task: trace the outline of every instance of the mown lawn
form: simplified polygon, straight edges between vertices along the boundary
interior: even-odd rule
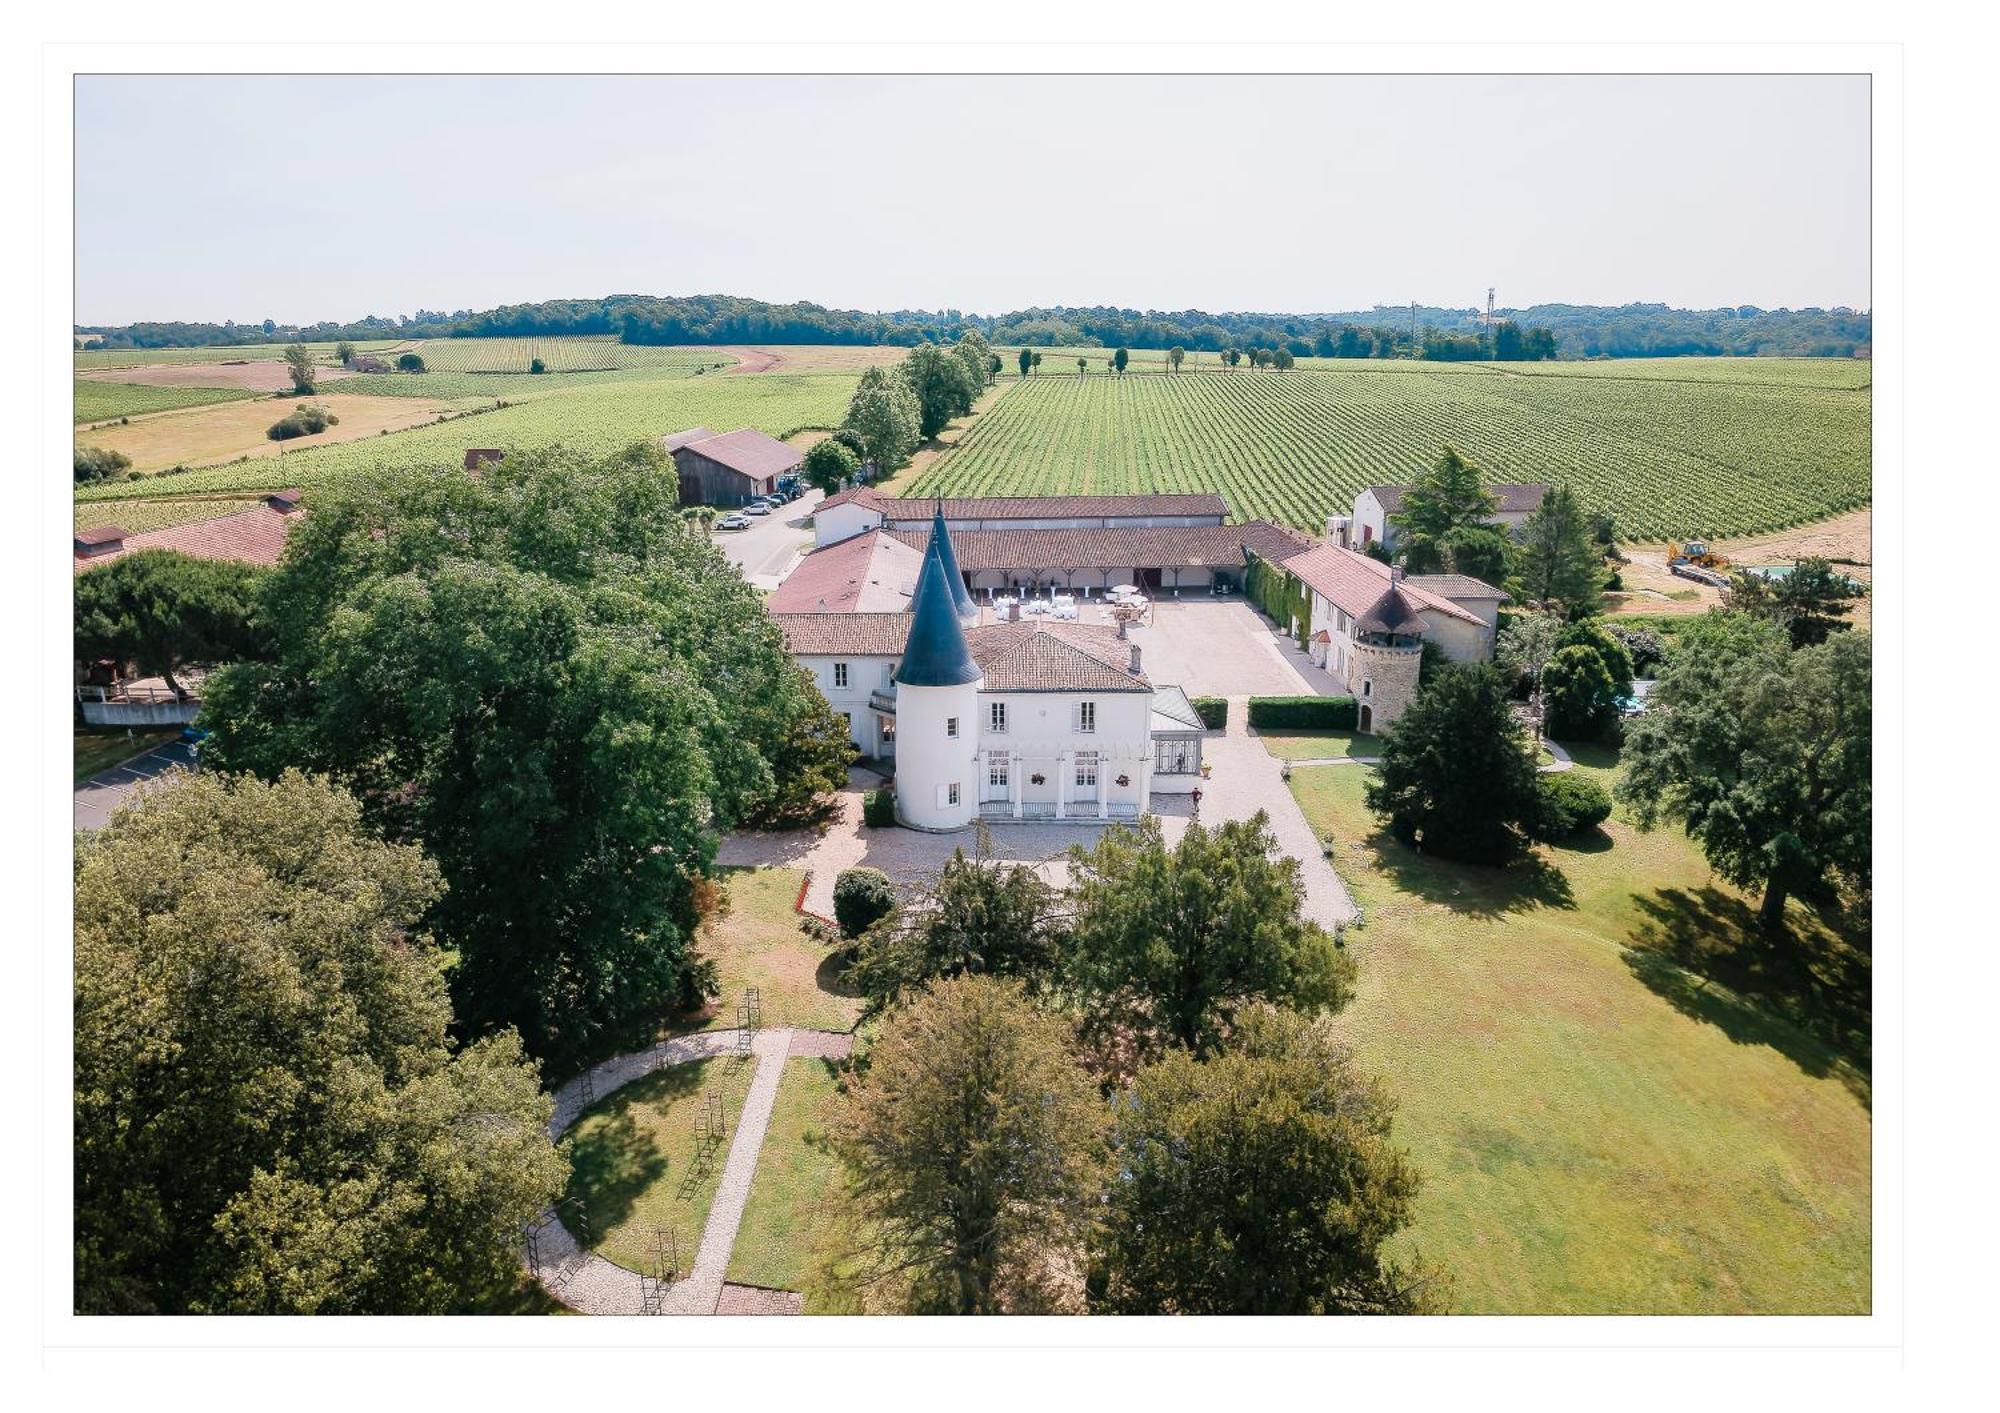
[[[734,1028],[745,987],[757,987],[761,993],[762,1023],[767,1029],[782,1026],[845,1031],[852,1028],[862,1012],[863,1000],[840,984],[838,952],[802,932],[794,905],[807,878],[796,869],[765,867],[724,870],[723,877],[728,903],[728,911],[705,928],[697,950],[716,962],[721,992],[708,1013],[677,1028],[681,1031]]]
[[[1485,1313],[1864,1313],[1870,1304],[1869,966],[1864,935],[1849,943],[1797,908],[1790,919],[1796,943],[1773,947],[1757,932],[1752,904],[1718,879],[1678,830],[1639,834],[1617,814],[1597,836],[1507,871],[1429,861],[1380,833],[1361,800],[1369,768],[1298,769],[1290,786],[1313,824],[1339,839],[1335,862],[1367,917],[1347,934],[1360,962],[1359,996],[1340,1021],[1365,1067],[1385,1077],[1402,1100],[1395,1131],[1426,1174],[1410,1244],[1454,1272],[1456,1309]],[[1580,767],[1610,783],[1616,758],[1603,750],[1577,750]]]
[[[814,1259],[815,1247],[838,1176],[838,1163],[823,1141],[838,1095],[834,1065],[821,1059],[801,1057],[787,1060],[754,1182],[731,1255],[728,1280],[795,1291],[805,1289]]]
[[[1379,756],[1381,749],[1381,736],[1354,731],[1314,730],[1275,731],[1257,732],[1258,742],[1273,756],[1281,760],[1294,761]]]
[[[581,1223],[570,1208],[564,1214],[573,1234],[613,1262],[633,1270],[650,1269],[655,1228],[676,1233],[682,1269],[692,1266],[742,1105],[751,1069],[728,1056],[668,1067],[624,1087],[588,1109],[570,1131],[572,1174],[565,1196],[581,1208]],[[696,1164],[695,1120],[709,1088],[723,1092],[727,1129],[705,1166]]]

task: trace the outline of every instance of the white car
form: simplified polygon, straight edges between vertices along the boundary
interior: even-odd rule
[[[726,530],[734,530],[747,529],[751,522],[746,516],[738,513],[731,513],[718,519],[715,523],[717,529]]]
[[[754,501],[744,506],[742,513],[751,516],[768,516],[771,512],[771,508],[766,504],[760,501]]]

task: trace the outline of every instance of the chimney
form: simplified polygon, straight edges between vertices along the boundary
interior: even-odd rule
[[[1019,622],[1021,615],[1021,605],[1018,598],[1007,606],[1007,622]]]
[[[1129,666],[1128,671],[1135,676],[1141,675],[1141,646],[1134,641],[1130,646]]]
[[[1392,565],[1390,568],[1390,579],[1392,583],[1399,583],[1405,578],[1405,571],[1403,567],[1399,565]]]

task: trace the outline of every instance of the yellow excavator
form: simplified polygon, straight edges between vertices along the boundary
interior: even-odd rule
[[[1723,588],[1729,583],[1730,562],[1727,558],[1713,551],[1705,541],[1692,539],[1684,543],[1669,542],[1667,548],[1668,565],[1671,573]]]

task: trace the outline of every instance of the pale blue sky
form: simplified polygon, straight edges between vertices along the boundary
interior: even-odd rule
[[[1307,312],[1410,301],[1471,306],[1492,283],[1507,307],[1543,302],[1869,306],[1868,80],[1839,77],[1556,78],[1296,77],[81,78],[77,85],[77,320],[331,320],[612,293],[725,294],[861,308],[946,308],[993,313],[1042,303]]]

